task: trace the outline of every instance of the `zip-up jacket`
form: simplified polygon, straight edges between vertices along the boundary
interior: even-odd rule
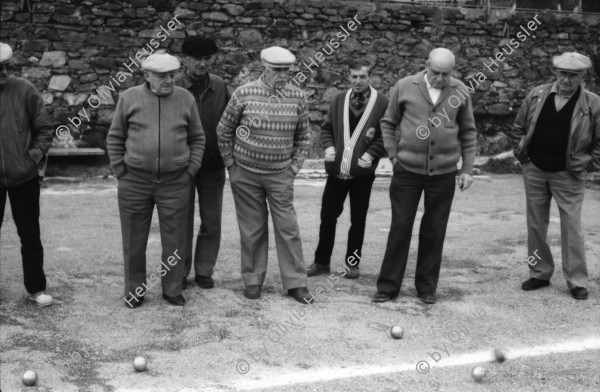
[[[175,78],[175,84],[188,90],[194,97],[196,101],[203,129],[206,139],[206,144],[201,167],[200,172],[210,172],[222,169],[225,167],[219,150],[216,129],[231,96],[223,79],[210,73],[207,87],[204,92],[198,91],[194,83],[185,70]]]
[[[331,175],[336,175],[340,174],[343,159],[348,159],[350,177],[366,177],[374,175],[379,160],[385,153],[382,135],[379,122],[386,110],[389,100],[382,94],[373,90],[371,95],[375,100],[369,116],[365,120],[359,135],[352,134],[351,138],[356,137],[357,139],[349,156],[344,156],[346,145],[344,134],[344,106],[348,91],[340,93],[334,97],[325,120],[321,127],[321,144],[324,151],[333,146],[336,150],[334,162],[325,162],[326,172]],[[373,159],[371,167],[365,168],[358,165],[358,161],[366,151]],[[367,115],[365,110],[363,116]]]
[[[0,87],[0,188],[11,188],[34,178],[38,175],[38,164],[50,147],[53,139],[53,130],[46,114],[41,96],[32,84],[25,79],[10,75],[6,85]]]
[[[570,134],[566,151],[566,162],[567,170],[578,179],[585,179],[590,172],[600,170],[600,97],[582,87],[571,119]],[[510,133],[513,144],[513,153],[522,164],[530,161],[527,152],[532,139],[541,110],[552,89],[553,83],[538,86],[532,89],[525,98],[517,115]]]
[[[156,96],[145,83],[127,90],[119,98],[107,139],[108,155],[116,176],[120,178],[126,171],[130,171],[137,176],[156,183],[172,180],[186,171],[193,177],[201,166],[205,143],[205,138],[194,98],[187,90],[174,85],[171,94],[164,96]]]

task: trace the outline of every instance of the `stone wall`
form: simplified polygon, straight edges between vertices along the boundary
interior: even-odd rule
[[[588,77],[588,88],[599,93],[600,27],[595,19],[583,22],[576,17],[558,17],[551,14],[522,14],[508,15],[499,20],[489,21],[482,10],[427,7],[395,4],[343,1],[274,1],[204,0],[200,2],[179,2],[168,0],[134,0],[127,2],[89,0],[31,1],[21,10],[21,1],[2,1],[0,39],[16,49],[14,72],[31,80],[41,92],[57,125],[68,125],[72,138],[56,139],[55,144],[105,147],[105,137],[111,121],[118,93],[142,80],[136,56],[160,46],[177,55],[186,35],[206,34],[214,37],[221,49],[213,69],[234,88],[257,77],[261,71],[259,56],[262,48],[273,45],[286,46],[298,56],[294,82],[302,86],[309,98],[313,145],[311,149],[311,158],[322,154],[318,144],[319,126],[334,95],[348,87],[346,80],[348,62],[353,58],[366,58],[374,64],[374,86],[386,93],[398,79],[421,70],[428,52],[436,46],[449,47],[458,57],[456,76],[474,89],[473,98],[479,134],[479,153],[484,154],[498,153],[508,147],[507,141],[502,132],[507,130],[530,87],[553,80],[551,57],[561,52],[576,50],[593,57],[596,69]]]

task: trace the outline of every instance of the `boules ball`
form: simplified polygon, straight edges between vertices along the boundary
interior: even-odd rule
[[[501,363],[505,362],[506,360],[506,356],[502,350],[498,348],[495,348],[494,351],[494,358],[496,362]]]
[[[25,386],[33,386],[36,384],[38,376],[37,376],[36,372],[31,370],[28,370],[23,373],[22,377],[22,381]]]
[[[402,327],[396,325],[392,327],[390,331],[391,336],[395,339],[401,339],[403,336],[403,331]]]
[[[486,370],[482,367],[478,367],[480,366],[473,368],[471,373],[472,377],[475,382],[482,382],[486,374]]]
[[[145,358],[141,356],[139,356],[134,358],[133,365],[134,369],[138,372],[145,371],[147,368],[147,362]]]

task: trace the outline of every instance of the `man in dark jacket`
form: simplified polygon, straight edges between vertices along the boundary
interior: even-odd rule
[[[522,284],[522,290],[535,290],[549,285],[554,269],[554,260],[547,241],[551,200],[555,199],[560,212],[563,274],[574,299],[583,300],[588,298],[587,288],[589,277],[586,264],[584,238],[581,227],[581,214],[585,190],[585,179],[590,171],[600,170],[600,97],[584,88],[582,84],[585,72],[591,65],[590,59],[582,54],[571,52],[557,56],[552,60],[555,67],[556,82],[539,86],[531,90],[525,99],[516,117],[511,135],[513,142],[515,155],[523,165],[523,174],[526,196],[530,279]]]
[[[229,92],[222,78],[208,72],[214,56],[218,49],[216,43],[208,37],[193,36],[185,39],[182,46],[186,67],[183,72],[176,77],[175,84],[188,90],[195,98],[206,139],[206,145],[200,170],[193,181],[189,203],[185,264],[183,287],[187,288],[187,277],[190,273],[193,261],[195,273],[195,281],[201,287],[207,289],[214,287],[214,282],[212,278],[220,247],[223,192],[226,178],[224,165],[218,147],[216,128],[230,98]],[[195,198],[197,190],[201,222],[194,255],[192,253],[194,230]]]
[[[25,79],[9,75],[10,64],[13,54],[11,47],[4,43],[0,43],[0,219],[0,230],[2,225],[7,195],[10,199],[12,214],[21,242],[21,251],[25,286],[31,300],[42,306],[52,305],[53,301],[52,297],[46,294],[46,279],[43,267],[43,248],[40,237],[39,213],[40,188],[37,167],[52,143],[53,131],[45,114],[42,98],[33,85]]]
[[[174,85],[174,76],[180,65],[178,58],[165,53],[153,53],[142,62],[146,83],[129,89],[123,93],[119,99],[107,139],[108,155],[118,180],[118,197],[122,231],[125,272],[125,301],[132,308],[141,305],[149,288],[146,284],[146,247],[155,203],[158,211],[162,248],[162,267],[149,277],[152,286],[162,277],[163,298],[173,305],[184,306],[185,298],[181,295],[184,264],[181,260],[185,252],[188,204],[192,179],[200,168],[204,149],[205,139],[194,97],[186,90]]]
[[[321,143],[325,153],[325,166],[328,176],[322,199],[321,220],[318,245],[315,254],[315,261],[307,270],[309,276],[330,273],[330,261],[335,239],[337,219],[341,215],[346,196],[350,196],[351,220],[345,259],[346,266],[345,277],[352,279],[359,277],[359,263],[361,258],[365,227],[372,186],[375,178],[375,172],[379,159],[385,152],[379,122],[387,107],[388,99],[371,87],[371,65],[364,61],[355,61],[349,65],[349,80],[352,86],[349,90],[339,94],[334,98],[326,118],[321,128]]]

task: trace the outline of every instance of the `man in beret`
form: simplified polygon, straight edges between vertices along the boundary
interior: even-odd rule
[[[267,270],[268,248],[268,220],[267,201],[271,212],[283,287],[291,297],[302,303],[310,303],[314,300],[307,288],[307,274],[296,215],[293,204],[294,178],[301,168],[309,148],[308,108],[305,93],[288,85],[290,67],[295,63],[295,56],[285,48],[271,47],[260,52],[265,71],[257,80],[241,86],[235,90],[217,128],[218,142],[223,161],[228,169],[237,215],[241,240],[241,253],[242,275],[246,286],[243,294],[250,299],[259,299]]]
[[[0,42],[0,230],[3,222],[7,194],[10,200],[13,218],[21,241],[21,252],[25,287],[29,294],[29,299],[41,306],[53,305],[52,297],[46,294],[46,278],[43,267],[44,257],[40,234],[39,216],[40,212],[40,186],[38,176],[38,164],[44,157],[50,147],[53,137],[53,130],[46,114],[41,96],[30,82],[22,78],[10,75],[10,65],[13,54],[12,48],[7,44]]]
[[[224,165],[218,147],[216,128],[230,98],[230,94],[224,82],[220,77],[209,72],[214,56],[218,49],[216,43],[208,37],[194,36],[185,39],[182,46],[186,68],[175,78],[175,84],[188,90],[195,98],[206,140],[206,145],[200,170],[193,180],[189,203],[185,266],[183,282],[184,290],[187,286],[187,278],[194,263],[195,281],[201,287],[207,289],[214,287],[214,282],[212,278],[220,247],[223,192],[226,177]],[[195,254],[192,253],[194,230],[195,202],[196,191],[197,191],[201,224],[196,243]]]
[[[461,190],[467,190],[473,182],[472,174],[476,150],[476,129],[470,96],[461,94],[467,86],[451,76],[456,63],[454,54],[446,48],[435,48],[430,53],[423,72],[403,78],[390,91],[390,102],[381,122],[381,127],[385,148],[393,166],[393,176],[390,187],[390,196],[392,208],[392,220],[385,253],[377,283],[377,292],[373,298],[373,302],[386,302],[399,294],[407,263],[414,222],[422,195],[424,199],[424,213],[421,219],[415,277],[415,285],[419,299],[426,304],[435,303],[445,237],[456,186],[456,176]],[[460,173],[456,166],[462,157]]]
[[[547,286],[554,271],[554,260],[547,241],[551,199],[555,199],[560,213],[563,274],[574,299],[583,300],[588,298],[588,274],[585,255],[584,237],[581,226],[581,213],[585,190],[585,179],[589,172],[600,170],[600,97],[586,89],[582,84],[586,70],[592,66],[589,57],[573,52],[568,52],[553,58],[556,81],[533,88],[525,98],[514,122],[511,134],[515,155],[523,166],[527,210],[529,279],[522,284],[522,290],[534,290]]]
[[[182,282],[184,262],[180,261],[185,252],[188,204],[192,180],[201,166],[205,140],[194,97],[186,90],[174,85],[175,74],[181,66],[177,58],[166,53],[154,53],[142,61],[145,83],[127,90],[120,96],[107,138],[108,154],[118,182],[118,200],[121,220],[125,273],[125,303],[133,308],[141,305],[149,288],[146,284],[146,248],[154,207],[157,206],[162,246],[162,266],[159,270],[160,277],[153,273],[149,279],[152,285],[162,278],[163,298],[173,305],[183,306],[186,300],[182,295]]]

